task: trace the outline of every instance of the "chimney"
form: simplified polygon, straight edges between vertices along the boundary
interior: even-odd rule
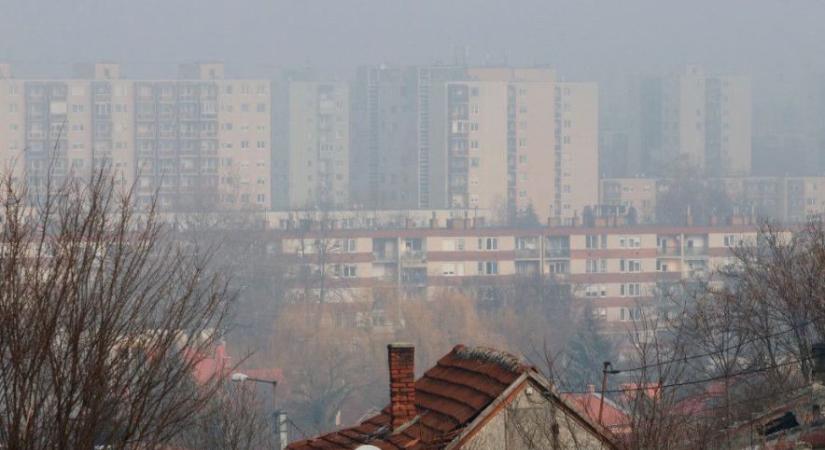
[[[818,342],[820,343],[813,344],[811,349],[813,366],[812,373],[813,382],[818,384],[825,385],[825,342]]]
[[[401,343],[388,344],[388,354],[390,389],[390,406],[391,426],[394,431],[417,416],[415,402],[414,348],[413,344]]]

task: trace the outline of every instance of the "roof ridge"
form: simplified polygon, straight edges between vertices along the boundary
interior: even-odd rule
[[[513,354],[490,347],[480,346],[469,347],[464,345],[457,345],[452,352],[459,359],[479,361],[494,364],[506,370],[516,373],[523,373],[529,370],[531,366],[524,362],[523,359]]]

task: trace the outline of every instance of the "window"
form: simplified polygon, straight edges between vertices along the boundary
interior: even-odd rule
[[[724,239],[724,245],[728,247],[733,247],[737,245],[741,245],[742,244],[742,240],[741,239],[737,239],[736,235],[731,234],[729,235],[725,235],[723,239]]]
[[[623,297],[627,296],[630,297],[637,297],[641,295],[641,288],[639,283],[625,283],[620,285],[620,295]]]
[[[478,238],[478,250],[497,250],[497,238]]]
[[[482,275],[494,275],[498,274],[498,266],[496,261],[489,261],[485,262],[478,262],[478,273]]]
[[[586,235],[586,249],[595,249],[600,248],[604,249],[607,248],[607,235]]]
[[[607,270],[607,259],[588,259],[586,262],[586,273],[605,273]]]
[[[262,103],[258,103],[256,107],[256,111],[259,113],[265,113],[267,108],[266,109],[266,104]]]
[[[619,240],[620,246],[622,248],[641,248],[641,238],[636,236],[621,236]]]
[[[561,261],[557,261],[549,263],[550,272],[556,274],[564,274],[568,273],[568,269],[569,267],[567,262]]]
[[[463,267],[464,269],[463,263],[444,263],[442,266],[442,275],[447,276],[461,276],[464,274]]]
[[[264,141],[257,141],[257,148],[260,149],[265,149],[266,147],[266,142]]]
[[[641,260],[630,260],[620,259],[620,272],[641,272]]]
[[[606,297],[607,293],[606,285],[588,285],[585,289],[585,297],[593,298],[598,297]]]
[[[641,319],[641,308],[620,308],[620,320],[625,321],[633,321]]]
[[[357,275],[357,266],[353,265],[343,265],[342,269],[341,274],[344,278],[355,278]]]

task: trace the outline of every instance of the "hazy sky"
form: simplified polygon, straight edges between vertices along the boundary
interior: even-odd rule
[[[174,63],[210,59],[225,60],[229,74],[244,75],[266,65],[311,65],[348,70],[359,64],[380,62],[425,63],[437,60],[452,62],[457,47],[469,47],[470,62],[500,61],[504,54],[512,64],[549,64],[572,76],[603,70],[652,70],[688,63],[699,63],[724,70],[762,70],[780,67],[822,70],[825,66],[825,0],[569,0],[328,0],[0,0],[0,60],[10,60],[27,73],[61,73],[71,61],[114,60],[125,63],[131,75],[175,75]]]

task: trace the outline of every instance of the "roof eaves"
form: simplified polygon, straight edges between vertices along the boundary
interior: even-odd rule
[[[517,378],[494,400],[469,423],[462,430],[443,450],[454,450],[459,448],[470,438],[475,435],[478,430],[490,420],[504,407],[512,401],[515,397],[525,386],[525,382],[529,377],[529,371],[525,371]]]

